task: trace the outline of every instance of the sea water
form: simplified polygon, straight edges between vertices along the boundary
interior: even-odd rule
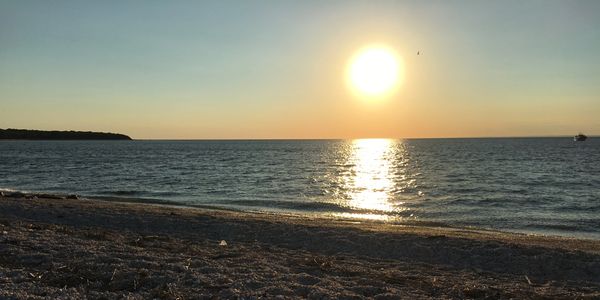
[[[87,197],[104,197],[195,206],[212,206],[239,210],[342,218],[371,219],[404,224],[463,227],[593,238],[600,239],[600,139],[590,138],[585,143],[566,138],[421,139],[307,140],[227,141],[0,141],[0,188],[25,191],[57,193],[74,193]]]

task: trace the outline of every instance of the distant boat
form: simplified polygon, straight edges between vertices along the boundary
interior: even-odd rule
[[[579,134],[573,137],[574,141],[585,141],[587,138],[587,136],[583,134],[579,133]]]

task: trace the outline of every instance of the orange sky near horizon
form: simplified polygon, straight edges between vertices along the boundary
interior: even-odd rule
[[[252,5],[232,2],[116,4],[58,2],[54,5],[43,2],[4,2],[0,7],[0,128],[109,131],[123,133],[138,139],[280,139],[544,136],[573,135],[580,131],[590,135],[600,135],[600,31],[600,2],[588,1],[505,2],[449,1],[413,2],[374,1],[368,3],[357,1],[256,3]],[[381,99],[367,100],[357,95],[347,84],[348,63],[360,48],[379,43],[394,50],[402,62],[402,82],[393,92]]]

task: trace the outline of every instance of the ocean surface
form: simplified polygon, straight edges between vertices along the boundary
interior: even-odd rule
[[[212,206],[250,211],[380,220],[404,224],[483,228],[507,231],[580,237],[600,239],[600,139],[592,138],[585,142],[575,142],[570,138],[496,138],[492,139],[418,139],[398,140],[376,139],[354,140],[234,141],[0,141],[0,189],[57,193],[74,193],[88,197],[127,198],[150,202],[163,201],[192,206]]]

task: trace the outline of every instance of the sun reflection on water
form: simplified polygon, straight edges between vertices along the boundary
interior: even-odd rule
[[[387,212],[394,210],[390,200],[393,187],[391,162],[393,151],[394,141],[387,139],[362,139],[352,141],[352,150],[349,163],[353,165],[354,169],[351,176],[347,176],[345,180],[349,194],[349,201],[348,205],[354,208]]]

